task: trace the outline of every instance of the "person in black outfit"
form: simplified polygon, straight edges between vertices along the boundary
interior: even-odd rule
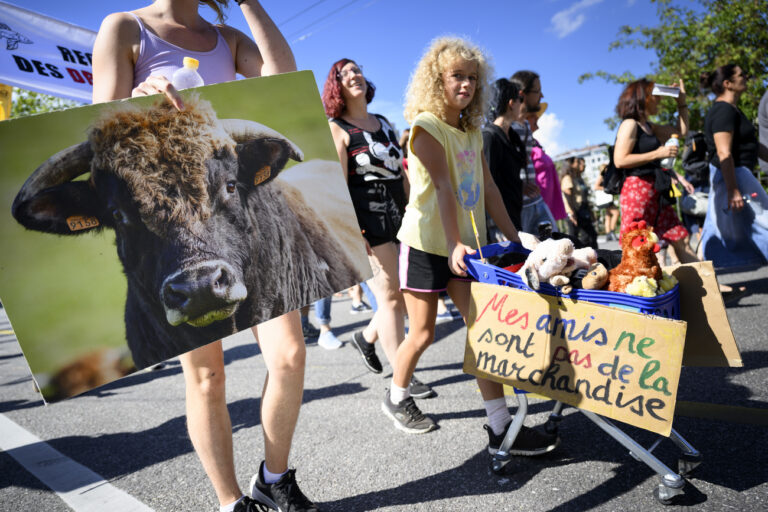
[[[374,348],[375,341],[380,339],[388,361],[394,362],[398,347],[405,337],[404,318],[406,312],[398,274],[398,244],[397,235],[407,201],[404,185],[403,152],[399,144],[397,134],[384,116],[367,112],[367,106],[373,98],[375,87],[363,74],[361,66],[349,59],[340,59],[331,67],[323,88],[323,101],[326,114],[329,118],[330,128],[362,233],[366,241],[374,276],[368,283],[374,294],[378,307],[367,327],[353,334],[352,344],[360,353],[366,368],[375,373],[381,373],[383,368]],[[431,388],[414,377],[411,381],[410,394],[416,398],[427,398],[435,395]]]
[[[734,267],[762,265],[768,264],[768,196],[752,172],[757,164],[758,156],[768,161],[768,148],[757,140],[755,127],[738,107],[741,94],[746,90],[748,74],[736,64],[728,64],[702,76],[702,85],[716,93],[716,98],[705,119],[704,131],[710,156],[710,182],[711,186],[707,213],[702,232],[702,254],[718,267]]]
[[[482,128],[483,144],[483,151],[492,176],[500,192],[508,214],[517,229],[521,230],[522,194],[523,187],[519,172],[526,166],[527,160],[525,144],[510,126],[510,122],[519,122],[522,118],[525,108],[522,83],[502,78],[492,84],[490,93],[491,99],[488,117],[489,122]],[[503,237],[493,223],[487,221],[490,241],[501,241]]]

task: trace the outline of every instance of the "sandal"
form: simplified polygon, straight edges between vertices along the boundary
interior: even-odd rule
[[[746,286],[733,287],[730,291],[720,292],[724,303],[726,305],[736,302],[747,294]]]

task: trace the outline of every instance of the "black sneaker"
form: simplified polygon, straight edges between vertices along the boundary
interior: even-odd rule
[[[252,477],[251,482],[251,494],[254,500],[261,504],[266,505],[269,509],[281,512],[318,512],[317,506],[313,503],[301,492],[295,479],[295,469],[290,470],[276,482],[272,484],[268,484],[264,483],[263,473],[264,461],[262,461],[257,474]]]
[[[413,375],[410,382],[409,391],[410,395],[415,398],[423,399],[435,397],[436,393],[426,384],[422,382]]]
[[[358,331],[353,334],[352,340],[352,344],[359,352],[363,360],[365,366],[372,372],[378,374],[382,373],[383,369],[381,362],[376,353],[374,344],[368,343],[364,338],[362,331]]]
[[[320,333],[320,329],[319,329],[314,326],[308,321],[306,323],[302,322],[302,331],[304,338],[314,338],[319,337]]]
[[[559,437],[555,435],[542,433],[534,429],[524,426],[523,425],[508,453],[511,455],[526,456],[535,456],[547,453],[555,449],[560,441]],[[489,445],[488,450],[491,455],[495,455],[498,451],[512,423],[511,421],[505,428],[503,433],[497,436],[488,425],[483,425],[489,436]]]
[[[355,305],[355,304],[351,305],[350,309],[350,313],[354,315],[356,314],[363,313],[372,312],[372,307],[364,301],[360,303]]]
[[[244,496],[242,500],[241,500],[235,505],[234,512],[269,512],[270,509],[266,506],[262,504],[257,502],[248,496]]]
[[[393,419],[395,427],[405,432],[415,434],[426,433],[437,427],[433,420],[422,413],[414,402],[413,397],[409,397],[396,405],[391,403],[389,390],[388,389],[381,407],[383,412]]]

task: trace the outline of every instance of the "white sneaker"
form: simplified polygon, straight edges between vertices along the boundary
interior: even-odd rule
[[[334,350],[339,348],[342,346],[342,342],[334,335],[332,331],[323,331],[318,338],[318,345],[327,350]]]

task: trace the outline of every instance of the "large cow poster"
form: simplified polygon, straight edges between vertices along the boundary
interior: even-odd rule
[[[184,93],[185,109],[179,112],[158,96],[95,105],[0,123],[1,190],[0,221],[0,296],[43,396],[49,401],[65,398],[293,310],[371,277],[364,245],[313,76],[308,71],[207,86]]]

